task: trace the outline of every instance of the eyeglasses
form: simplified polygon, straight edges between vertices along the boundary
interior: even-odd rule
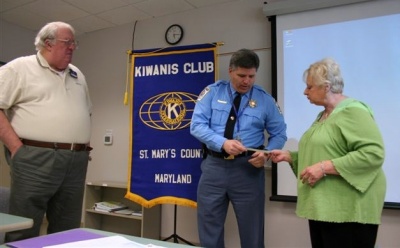
[[[79,42],[79,41],[72,40],[68,39],[57,39],[55,40],[63,42],[67,47],[71,47],[69,46],[74,45],[75,48],[78,48]]]

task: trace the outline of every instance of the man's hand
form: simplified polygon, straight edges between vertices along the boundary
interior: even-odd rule
[[[251,159],[248,160],[248,162],[252,164],[254,167],[259,168],[263,167],[268,157],[268,155],[263,152],[256,152],[252,155]]]
[[[236,140],[226,140],[224,143],[222,148],[226,151],[225,152],[231,155],[233,155],[235,156],[240,154],[241,153],[246,151],[246,149],[240,141]]]

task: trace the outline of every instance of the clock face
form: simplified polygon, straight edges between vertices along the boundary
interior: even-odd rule
[[[183,34],[183,29],[180,25],[176,24],[174,24],[167,28],[165,35],[165,38],[168,44],[174,45],[178,43],[182,40]]]

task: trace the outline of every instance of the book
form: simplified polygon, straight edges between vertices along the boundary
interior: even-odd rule
[[[112,211],[111,210],[107,210],[99,208],[93,207],[93,210],[100,212],[111,213]]]
[[[124,204],[120,202],[114,201],[103,201],[94,204],[94,208],[96,211],[113,212],[119,210],[126,209],[129,207]]]

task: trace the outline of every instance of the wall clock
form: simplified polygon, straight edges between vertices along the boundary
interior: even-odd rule
[[[169,26],[166,31],[165,34],[165,39],[167,43],[171,45],[175,45],[179,43],[182,40],[184,32],[182,26],[181,26],[177,24],[172,24],[174,25]]]

